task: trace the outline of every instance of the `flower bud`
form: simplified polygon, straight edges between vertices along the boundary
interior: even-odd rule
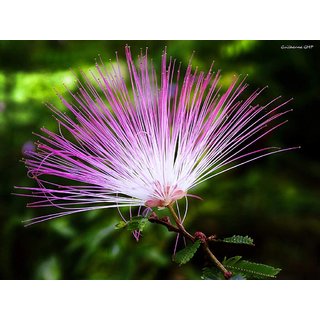
[[[207,240],[207,238],[205,234],[199,231],[198,231],[196,232],[195,232],[194,236],[197,240],[198,239],[203,243],[205,243]]]

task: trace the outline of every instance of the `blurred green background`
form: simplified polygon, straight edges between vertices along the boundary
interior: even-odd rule
[[[24,165],[19,161],[23,156],[23,151],[32,147],[32,141],[36,140],[32,132],[38,132],[41,125],[56,131],[55,121],[42,102],[60,104],[52,88],[64,91],[62,82],[74,89],[72,70],[78,74],[80,69],[87,71],[94,66],[95,59],[101,53],[103,60],[114,59],[114,52],[118,51],[120,59],[124,59],[124,44],[129,44],[135,57],[139,54],[140,48],[149,47],[149,53],[158,68],[163,47],[167,46],[168,54],[176,58],[186,66],[191,55],[195,51],[193,63],[205,71],[215,59],[215,70],[222,69],[222,84],[227,85],[234,74],[249,74],[250,91],[269,84],[269,88],[260,99],[265,102],[279,95],[288,98],[294,97],[291,107],[295,110],[287,115],[289,122],[263,141],[262,145],[296,146],[301,145],[302,149],[265,158],[223,174],[203,184],[194,192],[203,197],[204,201],[191,199],[186,225],[191,232],[201,230],[209,234],[215,233],[220,236],[230,236],[234,234],[249,235],[255,239],[256,247],[247,248],[217,244],[212,248],[220,258],[239,254],[256,261],[282,268],[279,279],[320,279],[320,217],[319,186],[320,170],[318,154],[319,141],[320,91],[320,42],[292,41],[0,41],[0,168],[1,172],[0,199],[0,278],[5,279],[200,279],[202,268],[205,262],[199,253],[190,265],[179,267],[170,261],[176,236],[157,225],[148,225],[139,244],[127,232],[114,230],[114,224],[119,221],[117,211],[112,209],[78,214],[25,228],[20,221],[52,211],[25,209],[28,199],[11,195],[14,186],[34,185],[26,176]],[[314,45],[312,49],[284,50],[281,45]]]

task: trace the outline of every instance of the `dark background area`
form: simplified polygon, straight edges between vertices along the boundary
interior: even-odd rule
[[[60,104],[52,88],[63,91],[63,82],[72,88],[74,79],[70,68],[78,74],[80,69],[87,71],[93,67],[99,53],[105,61],[115,58],[114,52],[118,51],[120,59],[124,59],[124,44],[129,43],[135,58],[146,45],[155,65],[159,67],[163,48],[167,46],[168,54],[178,59],[185,67],[194,50],[193,65],[205,71],[215,59],[215,70],[222,69],[222,84],[226,86],[234,74],[249,74],[250,91],[269,84],[269,88],[259,99],[266,102],[281,94],[285,99],[294,98],[290,105],[295,111],[287,115],[288,123],[266,138],[261,144],[288,147],[301,145],[301,149],[267,157],[220,175],[204,183],[194,192],[205,200],[191,199],[186,225],[191,232],[201,230],[209,234],[215,233],[221,237],[235,234],[248,235],[255,239],[257,245],[253,248],[216,244],[213,248],[219,258],[236,255],[282,268],[279,279],[319,279],[320,225],[319,179],[320,175],[318,152],[319,141],[320,75],[320,42],[310,41],[0,41],[0,141],[1,145],[0,162],[0,278],[5,279],[200,279],[203,262],[199,254],[189,265],[179,267],[171,261],[175,237],[160,226],[148,225],[139,243],[128,233],[114,229],[114,224],[120,219],[115,209],[84,213],[59,219],[25,228],[21,221],[50,211],[26,209],[27,198],[12,196],[14,185],[25,186],[34,184],[26,176],[24,165],[19,161],[23,156],[23,150],[31,148],[35,137],[31,134],[43,126],[57,131],[55,121],[42,102]],[[313,45],[312,49],[281,49],[281,45]]]

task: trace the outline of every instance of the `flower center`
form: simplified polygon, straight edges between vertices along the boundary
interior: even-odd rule
[[[145,206],[150,207],[157,207],[162,208],[166,207],[172,203],[186,196],[186,192],[180,189],[174,188],[167,186],[164,191],[161,192],[161,196],[149,199],[145,202]]]

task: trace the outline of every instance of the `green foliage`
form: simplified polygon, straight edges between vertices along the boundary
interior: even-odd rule
[[[234,236],[226,238],[225,238],[221,241],[227,243],[239,244],[250,245],[254,246],[253,239],[248,236],[246,236],[234,235]]]
[[[282,270],[268,265],[255,263],[250,261],[242,260],[242,256],[236,256],[228,259],[225,258],[222,263],[227,269],[233,273],[233,274],[230,280],[260,279],[275,278],[277,274]],[[214,267],[205,267],[203,271],[201,278],[205,280],[221,280],[225,279],[223,273],[218,269]]]
[[[191,260],[194,255],[200,246],[201,243],[200,240],[198,240],[196,241],[190,245],[186,246],[185,248],[178,252],[176,254],[173,259],[174,261],[180,265],[184,264]]]
[[[206,280],[224,280],[224,277],[221,271],[216,268],[212,268],[206,267],[204,269],[203,267],[201,279]]]
[[[148,221],[148,219],[142,216],[135,216],[137,217],[132,217],[130,221],[124,222],[126,221],[122,221],[118,222],[115,226],[115,229],[120,229],[127,228],[128,231],[134,231],[136,230],[143,231],[143,230],[146,225]]]
[[[40,263],[36,271],[37,278],[45,280],[56,280],[60,278],[61,278],[61,270],[60,263],[57,258],[58,257],[52,256],[42,261],[44,262]]]
[[[128,231],[134,231],[136,230],[143,231],[143,230],[146,225],[148,221],[148,219],[144,217],[140,216],[137,216],[132,218],[130,219],[132,220],[128,221],[127,226]]]
[[[223,262],[222,262],[225,267],[229,270],[233,272],[239,272],[249,279],[258,279],[275,278],[277,274],[282,270],[268,265],[255,263],[248,261],[244,260],[243,261],[241,256],[236,256],[228,259],[225,258]]]
[[[115,226],[115,228],[116,230],[125,228],[127,226],[127,222],[126,222],[122,220],[123,221],[119,221]]]

